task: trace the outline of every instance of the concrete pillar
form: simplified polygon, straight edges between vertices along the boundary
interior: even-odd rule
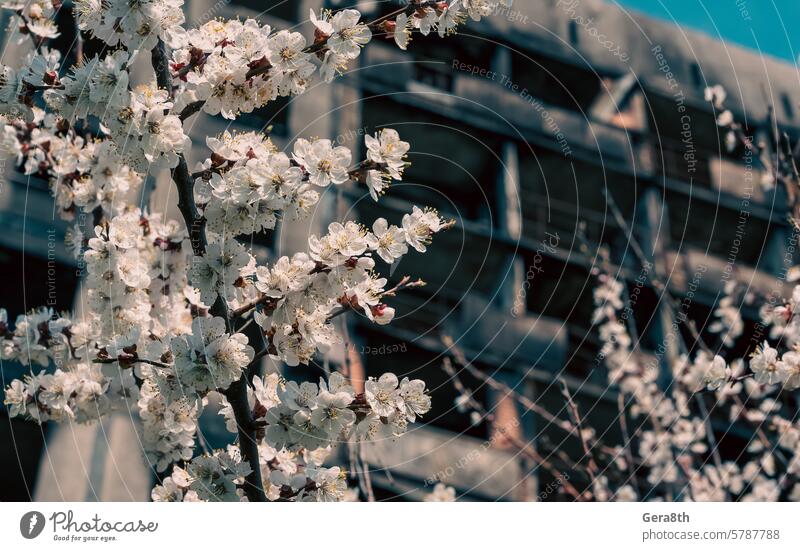
[[[634,230],[646,261],[651,264],[647,279],[655,278],[664,282],[668,273],[666,262],[666,253],[669,242],[669,224],[667,207],[662,198],[661,191],[654,186],[644,189],[636,205],[635,225]],[[671,302],[664,295],[659,295],[659,306],[648,326],[648,335],[657,347],[662,346],[666,349],[660,359],[659,384],[665,387],[671,383],[672,366],[679,354],[678,344],[681,340],[679,335],[668,338],[669,332],[673,331],[674,314]],[[636,259],[637,269],[645,270],[640,261]]]
[[[509,141],[502,144],[502,165],[496,181],[497,223],[496,229],[503,238],[517,240],[521,237],[522,225],[522,216],[519,196],[520,178],[518,151],[516,143]],[[489,437],[493,447],[500,449],[515,449],[517,443],[521,441],[527,442],[534,432],[532,415],[526,417],[526,427],[522,423],[520,407],[515,398],[499,391],[490,391],[488,408],[494,415]],[[509,313],[514,306],[514,301],[523,286],[525,274],[525,259],[512,251],[508,254],[500,272],[500,278],[493,302],[495,307]],[[495,374],[496,378],[518,392],[523,393],[530,389],[523,379],[525,376],[515,371],[509,370]],[[535,493],[530,490],[536,486],[535,480],[521,482],[515,489],[513,499],[523,501],[531,500]],[[497,70],[509,75],[510,55],[499,54],[496,59]],[[530,465],[526,465],[524,459],[520,459],[521,472],[526,473],[532,470]],[[502,48],[498,48],[498,52],[508,52]],[[519,315],[525,315],[523,306]]]

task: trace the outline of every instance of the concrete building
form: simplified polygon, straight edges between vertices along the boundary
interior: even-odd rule
[[[593,271],[600,263],[599,246],[610,250],[610,268],[640,290],[633,317],[641,338],[639,352],[666,366],[679,350],[665,345],[673,314],[649,281],[641,283],[641,265],[625,229],[629,225],[658,277],[678,299],[692,293],[686,313],[703,330],[727,280],[736,279],[740,293],[789,295],[784,259],[796,237],[786,218],[789,200],[783,187],[763,188],[759,165],[742,151],[728,152],[704,93],[705,86],[723,84],[735,118],[760,139],[770,136],[770,103],[780,129],[797,140],[800,97],[797,70],[789,64],[600,2],[524,0],[447,40],[416,35],[407,53],[377,38],[365,48],[358,66],[332,84],[241,118],[235,128],[266,129],[281,148],[298,137],[327,136],[363,155],[363,134],[392,125],[412,146],[408,176],[377,203],[355,185],[327,195],[308,223],[288,225],[258,241],[263,259],[304,249],[308,234],[324,228],[330,220],[354,217],[368,224],[379,215],[396,224],[412,204],[433,206],[457,221],[456,228],[438,237],[425,256],[411,254],[386,275],[395,281],[406,274],[427,280],[428,286],[399,294],[392,302],[398,314],[392,325],[381,327],[349,318],[350,361],[369,377],[388,371],[424,379],[432,390],[434,407],[422,427],[415,428],[397,445],[365,448],[379,499],[420,498],[436,479],[453,486],[464,499],[559,499],[544,490],[550,480],[502,436],[508,430],[543,451],[562,446],[562,435],[466,374],[463,380],[496,415],[496,426],[477,424],[453,406],[457,393],[440,366],[447,350],[441,339],[450,335],[476,366],[558,413],[564,405],[555,377],[565,378],[591,423],[600,427],[617,413],[617,396],[598,357],[599,341],[591,326]],[[48,214],[46,186],[10,174],[5,183],[0,217],[13,231],[0,235],[8,271],[25,262],[27,279],[11,270],[5,279],[15,286],[47,268],[47,230],[64,231]],[[287,1],[270,8],[255,0],[187,1],[189,25],[217,17],[254,15],[281,28],[304,21],[319,0]],[[107,477],[115,455],[102,427],[89,428],[97,444],[88,447]],[[190,121],[195,138],[220,132],[231,125],[200,114]],[[744,305],[745,331],[731,353],[742,355],[750,346],[758,312]],[[153,185],[153,209],[173,209],[169,181]],[[368,21],[397,7],[395,2],[357,2]],[[68,499],[90,499],[90,475]],[[59,305],[67,306],[77,289],[59,284]],[[744,432],[727,436],[722,450],[735,450]],[[18,467],[16,458],[2,453],[4,472]],[[24,306],[31,307],[47,297],[26,292]],[[622,226],[609,205],[608,193],[626,221]],[[111,490],[96,499],[124,499]],[[68,270],[70,259],[58,255],[55,261]],[[142,480],[141,468],[133,465],[134,481]],[[4,379],[17,376],[4,364]],[[328,8],[353,4],[331,1]],[[29,485],[35,468],[27,467]],[[333,361],[344,362],[342,350]]]

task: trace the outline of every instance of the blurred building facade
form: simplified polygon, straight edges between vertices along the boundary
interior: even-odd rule
[[[760,140],[771,133],[770,104],[780,128],[796,141],[800,119],[797,73],[791,65],[605,3],[524,0],[446,40],[416,35],[407,53],[378,38],[365,47],[358,66],[333,83],[241,118],[234,124],[200,114],[189,121],[194,142],[227,129],[269,130],[278,148],[289,148],[296,137],[327,136],[364,157],[363,135],[388,125],[412,145],[407,176],[375,204],[362,187],[328,192],[310,221],[287,225],[255,242],[261,260],[305,249],[307,237],[335,219],[354,218],[368,224],[381,215],[396,225],[412,205],[431,206],[458,222],[454,229],[438,236],[426,255],[411,254],[385,274],[394,282],[407,273],[429,283],[391,299],[398,316],[390,326],[377,326],[354,317],[347,320],[350,350],[333,359],[365,377],[388,371],[424,379],[431,389],[434,407],[423,426],[412,429],[399,445],[373,446],[364,449],[379,499],[420,499],[440,479],[466,499],[559,499],[546,490],[550,481],[506,437],[510,433],[546,454],[557,448],[578,454],[554,428],[463,372],[464,381],[495,415],[495,424],[477,423],[453,404],[458,395],[440,365],[448,352],[442,338],[451,337],[477,367],[555,412],[565,414],[557,377],[564,378],[593,426],[607,426],[617,413],[617,396],[598,357],[600,344],[591,324],[595,271],[603,262],[600,246],[610,251],[606,268],[619,275],[637,295],[633,316],[641,340],[638,352],[667,368],[679,351],[668,343],[673,313],[646,277],[625,229],[630,226],[655,274],[678,299],[692,294],[685,313],[704,329],[728,281],[735,280],[740,293],[790,295],[785,262],[795,235],[787,220],[787,195],[781,187],[764,188],[759,167],[740,150],[729,152],[703,91],[707,86],[723,84],[733,116]],[[47,301],[47,275],[52,265],[59,269],[58,307],[68,308],[78,292],[70,258],[61,249],[63,226],[53,218],[46,185],[6,170],[0,217],[7,231],[0,235],[7,288],[25,285],[23,294],[12,293],[11,315]],[[189,26],[216,17],[253,16],[280,29],[307,21],[309,9],[346,7],[353,2],[290,0],[271,7],[255,0],[187,1]],[[88,451],[108,477],[114,445],[100,426]],[[28,490],[35,485],[36,460],[3,452],[4,473],[24,465]],[[152,182],[152,210],[174,210],[168,181]],[[745,330],[731,354],[746,352],[759,313],[744,303]],[[35,457],[42,448],[42,433],[13,423],[16,438],[29,432],[31,445],[20,443],[19,450]],[[367,21],[400,7],[396,2],[357,2]],[[745,445],[745,430],[725,436],[723,450]],[[4,381],[18,376],[12,366],[3,365]],[[67,498],[91,499],[84,486]],[[608,193],[625,220],[624,226],[609,206]],[[133,484],[147,477],[133,464]],[[99,499],[126,499],[110,491]],[[2,432],[10,427],[3,413]],[[289,375],[316,377],[293,370]]]

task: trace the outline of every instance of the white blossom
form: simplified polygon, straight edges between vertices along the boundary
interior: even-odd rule
[[[434,487],[433,491],[424,498],[424,501],[429,502],[452,502],[456,501],[455,489],[438,482]]]
[[[764,384],[776,384],[779,380],[780,369],[777,349],[772,348],[766,341],[753,355],[750,361],[750,367],[754,374],[757,382]]]
[[[385,373],[377,380],[370,378],[365,384],[365,395],[368,403],[376,414],[383,417],[388,417],[400,407],[404,407],[404,403],[402,398],[398,389],[398,379],[393,373]]]

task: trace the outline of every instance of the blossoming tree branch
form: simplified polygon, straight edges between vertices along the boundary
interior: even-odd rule
[[[291,366],[311,364],[344,341],[332,320],[354,310],[378,325],[392,322],[391,296],[416,283],[407,278],[391,289],[375,272],[376,263],[392,264],[411,251],[424,254],[434,235],[452,225],[432,210],[414,207],[397,226],[385,221],[331,223],[326,234],[309,238],[307,251],[260,266],[245,244],[249,235],[272,230],[281,221],[308,217],[325,189],[351,183],[365,186],[376,202],[403,175],[410,146],[391,128],[366,137],[366,159],[354,164],[352,151],[327,139],[297,139],[288,151],[279,151],[267,135],[251,132],[207,137],[207,158],[190,169],[184,156],[192,145],[183,123],[197,112],[232,120],[279,98],[304,94],[316,77],[328,82],[347,70],[370,40],[387,40],[406,50],[414,33],[448,36],[468,17],[477,20],[498,10],[495,0],[415,1],[369,23],[354,9],[309,14],[314,36],[267,27],[254,20],[209,22],[196,29],[185,30],[182,0],[76,0],[72,9],[81,31],[107,45],[104,52],[65,68],[47,42],[59,35],[53,17],[61,2],[0,0],[16,17],[20,35],[33,46],[18,68],[0,66],[0,111],[3,117],[2,146],[27,174],[48,179],[60,215],[94,220],[91,236],[76,223],[66,242],[85,269],[86,312],[81,318],[43,308],[19,316],[12,326],[0,310],[0,355],[31,367],[30,375],[7,386],[5,402],[11,415],[36,421],[92,422],[116,410],[139,410],[141,446],[162,481],[151,491],[154,500],[339,500],[348,497],[344,470],[326,466],[334,444],[398,438],[431,406],[424,382],[387,374],[367,382],[359,395],[343,373],[327,373],[317,384],[288,382],[275,374],[260,376],[259,363],[267,356]],[[671,331],[680,351],[665,386],[653,361],[642,354],[630,312],[627,286],[607,260],[596,268],[594,324],[603,344],[599,356],[618,395],[620,444],[608,445],[610,427],[592,427],[564,384],[562,410],[554,413],[472,365],[452,339],[443,339],[452,354],[443,367],[460,394],[455,406],[472,412],[476,423],[493,417],[458,377],[465,371],[564,434],[563,442],[530,444],[509,433],[506,440],[560,482],[557,488],[573,500],[800,500],[800,435],[796,391],[800,384],[800,289],[787,302],[779,297],[759,297],[729,281],[705,335],[701,335],[647,261],[612,196],[608,195],[609,210],[628,235],[649,287],[658,292],[675,320]],[[724,107],[726,92],[715,86],[707,90],[729,147],[747,150],[761,167],[765,186],[783,185],[798,219],[796,149],[776,130],[771,144],[755,141]],[[182,220],[174,221],[135,204],[146,175],[161,169],[171,171]],[[227,428],[237,436],[237,445],[223,450],[198,450],[197,420],[213,393],[218,394]],[[728,353],[743,333],[742,304],[761,300],[761,340],[748,359]],[[130,66],[141,55],[151,62],[153,82],[133,85]],[[722,440],[732,433],[746,436],[747,445],[723,458]],[[453,490],[438,485],[428,500],[453,500]],[[580,447],[581,457],[566,457],[563,444],[572,438]],[[243,331],[257,327],[255,343]]]
[[[565,405],[557,412],[550,411],[472,364],[451,337],[442,339],[461,371],[456,371],[449,356],[443,366],[459,395],[455,404],[461,411],[472,411],[476,422],[491,421],[492,414],[483,407],[458,377],[462,370],[491,389],[514,400],[521,410],[537,415],[545,425],[564,436],[559,442],[536,441],[540,448],[534,451],[528,442],[509,440],[511,445],[553,477],[556,490],[572,501],[800,501],[800,429],[797,391],[800,387],[800,285],[795,286],[788,301],[780,293],[760,297],[745,284],[729,279],[702,335],[685,311],[686,304],[659,278],[610,192],[606,202],[616,224],[625,232],[644,284],[657,292],[672,320],[663,337],[660,355],[673,342],[679,352],[668,365],[665,378],[658,358],[640,349],[629,286],[619,267],[612,266],[607,249],[600,248],[601,261],[592,270],[596,282],[592,326],[602,345],[595,359],[608,370],[608,389],[616,391],[618,411],[613,423],[591,427],[562,380]],[[716,120],[728,151],[743,150],[758,164],[764,188],[783,186],[789,198],[790,220],[796,231],[800,226],[800,176],[796,160],[800,148],[779,131],[773,114],[770,141],[756,141],[725,106],[726,91],[715,85],[704,92],[718,116]],[[745,324],[740,311],[748,304],[761,306],[748,358],[739,357],[734,350],[744,334]],[[575,457],[565,457],[566,445],[580,445],[581,453]],[[796,266],[787,266],[788,281],[797,281]],[[622,435],[622,444],[610,445],[612,431]]]
[[[85,266],[86,315],[81,319],[43,307],[18,317],[13,325],[0,313],[1,358],[31,366],[31,374],[8,385],[5,401],[11,415],[41,423],[55,421],[93,422],[115,410],[139,409],[142,445],[150,463],[164,476],[152,492],[153,500],[340,500],[347,491],[343,469],[322,466],[335,443],[349,440],[396,439],[431,406],[424,382],[386,374],[368,382],[360,395],[342,374],[334,371],[315,384],[286,381],[275,374],[259,377],[256,368],[265,355],[292,366],[307,364],[342,341],[331,320],[344,311],[358,311],[377,324],[389,324],[395,312],[385,299],[414,283],[406,279],[392,290],[374,271],[377,262],[393,263],[412,250],[423,254],[433,235],[451,225],[433,210],[414,207],[398,227],[381,218],[365,226],[354,222],[332,223],[324,235],[310,237],[307,251],[261,266],[238,238],[274,229],[278,221],[307,217],[326,188],[355,182],[365,186],[376,201],[404,173],[409,145],[391,128],[366,137],[367,159],[354,165],[352,152],[325,139],[298,139],[289,152],[278,151],[267,135],[254,132],[207,137],[208,157],[190,171],[184,155],[192,146],[183,122],[198,111],[232,120],[279,98],[304,93],[316,76],[328,82],[347,69],[371,39],[386,39],[405,51],[414,32],[448,36],[468,17],[478,21],[498,7],[490,0],[414,1],[384,17],[365,23],[356,9],[311,13],[313,40],[298,32],[273,29],[254,20],[211,21],[196,29],[185,29],[182,0],[75,0],[73,10],[80,31],[106,44],[103,53],[63,68],[59,51],[48,48],[48,40],[59,36],[53,17],[61,1],[2,1],[16,15],[21,37],[32,40],[31,52],[18,68],[0,67],[3,150],[12,153],[26,174],[48,178],[59,213],[67,220],[84,213],[95,221],[91,236],[75,225],[66,243]],[[132,202],[148,172],[170,169],[183,221],[169,220]],[[220,393],[228,429],[238,435],[238,446],[199,453],[195,450],[198,418],[212,393]],[[129,69],[138,55],[150,58],[155,79],[134,87]],[[252,342],[240,329],[251,321],[258,325],[259,342]]]

